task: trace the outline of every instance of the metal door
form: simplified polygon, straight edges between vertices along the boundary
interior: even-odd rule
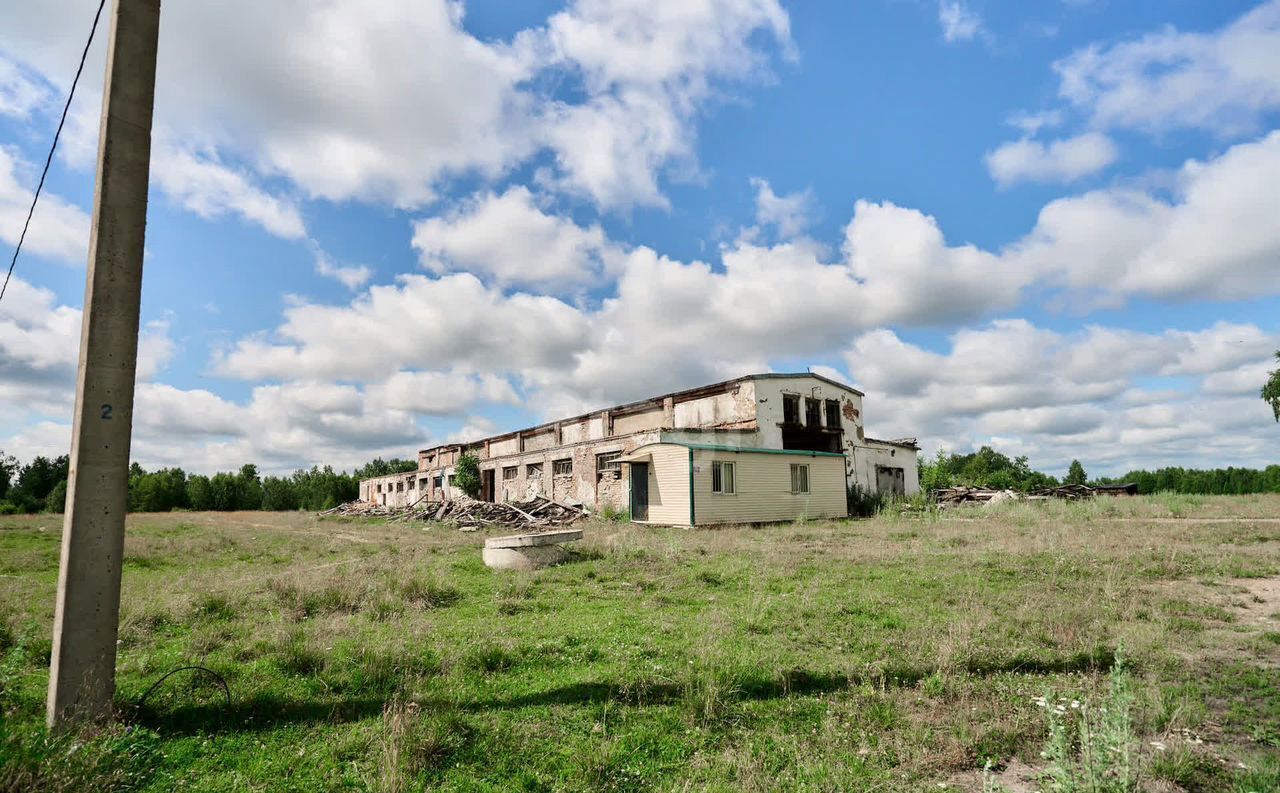
[[[630,508],[632,520],[643,521],[647,520],[649,501],[649,465],[645,463],[630,463],[631,500]]]

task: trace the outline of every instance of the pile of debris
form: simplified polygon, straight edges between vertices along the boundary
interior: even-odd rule
[[[980,503],[991,505],[1015,500],[1044,501],[1052,498],[1072,501],[1092,498],[1098,495],[1137,495],[1137,486],[1131,484],[1092,486],[1072,484],[1037,489],[1028,493],[1020,493],[1014,490],[959,486],[934,490],[931,494],[932,500],[943,508],[968,503]]]
[[[448,501],[420,501],[403,508],[392,508],[360,501],[351,502],[321,513],[327,515],[370,517],[386,516],[396,521],[445,521],[455,523],[462,529],[478,529],[492,526],[505,528],[540,529],[567,525],[590,515],[586,509],[539,496],[524,502],[496,503],[477,500],[462,496]]]

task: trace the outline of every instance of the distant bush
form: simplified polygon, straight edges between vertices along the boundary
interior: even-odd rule
[[[852,484],[847,491],[847,501],[848,513],[850,517],[870,517],[876,515],[888,503],[889,499],[886,495],[878,492],[873,493],[866,491],[858,484]]]

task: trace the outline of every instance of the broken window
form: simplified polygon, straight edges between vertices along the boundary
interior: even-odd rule
[[[620,473],[621,465],[618,461],[622,452],[610,452],[596,455],[596,462],[597,480],[602,479],[605,473],[611,471]]]
[[[711,466],[712,480],[712,493],[730,495],[736,493],[735,474],[735,464],[731,462],[713,461]]]
[[[826,414],[826,425],[828,428],[837,429],[841,427],[841,417],[840,404],[839,400],[827,400],[825,404]]]
[[[526,477],[531,478],[541,478],[543,473],[543,465],[540,461],[539,463],[531,463],[526,466]]]
[[[509,481],[516,480],[518,476],[518,466],[509,466],[502,469],[502,479],[505,481]]]
[[[806,417],[805,422],[808,427],[818,427],[822,425],[821,416],[821,402],[813,398],[805,398]]]
[[[383,484],[379,484],[375,487],[377,487],[377,492],[382,494],[383,490]]]
[[[415,481],[410,479],[407,483],[407,490],[412,491],[415,489]]]
[[[396,485],[396,492],[403,492],[404,490],[404,483],[402,482],[397,482]]]
[[[783,399],[784,413],[783,422],[790,424],[800,424],[800,419],[799,396],[791,394],[784,394]]]
[[[553,475],[571,475],[573,472],[573,463],[571,458],[553,461]]]
[[[807,494],[810,492],[809,485],[809,465],[805,464],[791,464],[790,468],[791,472],[791,492],[795,494]]]
[[[437,491],[441,490],[443,486],[443,475],[438,475],[434,477],[433,484],[433,488]]]

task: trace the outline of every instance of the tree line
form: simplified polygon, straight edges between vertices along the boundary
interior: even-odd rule
[[[164,468],[148,471],[133,462],[129,475],[129,511],[134,512],[158,512],[187,509],[197,511],[270,510],[298,510],[319,511],[357,499],[359,480],[417,469],[416,461],[376,458],[348,474],[328,466],[297,470],[289,476],[261,476],[255,464],[244,464],[237,472],[221,472],[211,475],[189,474],[180,468]],[[51,459],[40,456],[23,466],[12,456],[0,452],[0,514],[63,512],[66,499],[69,458],[65,455]]]
[[[1066,476],[1062,480],[1031,468],[1026,456],[1011,458],[985,445],[976,452],[965,454],[947,453],[940,449],[934,457],[920,461],[920,486],[925,492],[953,486],[983,487],[1027,491],[1064,484],[1111,484],[1134,483],[1141,494],[1169,491],[1188,494],[1235,495],[1262,493],[1280,493],[1280,465],[1271,465],[1259,470],[1246,468],[1190,469],[1175,467],[1162,468],[1155,471],[1134,470],[1118,477],[1098,477],[1090,480],[1080,460],[1073,460]]]

